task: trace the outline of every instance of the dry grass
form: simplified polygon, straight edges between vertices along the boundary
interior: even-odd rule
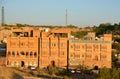
[[[28,73],[22,72],[18,70],[12,68],[8,68],[6,67],[0,66],[0,79],[24,79],[23,76],[30,76],[30,74]]]
[[[2,66],[0,66],[0,79],[39,79],[37,78],[42,79],[52,79],[50,78],[57,79],[63,79],[63,77],[53,74],[49,74],[46,70],[41,70],[33,71],[25,69],[22,69],[10,68]],[[66,77],[65,79],[67,79]]]

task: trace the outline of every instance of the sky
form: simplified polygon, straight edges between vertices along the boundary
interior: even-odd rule
[[[5,23],[8,24],[12,24],[19,23],[23,24],[38,25],[51,25],[56,26],[62,25],[63,27],[66,23],[65,17],[66,13],[66,9],[67,9],[68,15],[68,25],[75,25],[81,27],[92,26],[96,25],[96,26],[102,23],[111,23],[111,24],[115,23],[119,23],[120,21],[120,0],[5,0],[4,4],[5,6]],[[1,8],[1,4],[2,0],[0,0],[0,6]],[[1,17],[1,9],[0,11],[0,19]],[[1,18],[0,21],[1,23]]]

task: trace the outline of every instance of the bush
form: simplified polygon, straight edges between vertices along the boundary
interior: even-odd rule
[[[67,75],[68,71],[66,69],[60,70],[57,69],[55,74],[58,75]]]
[[[120,72],[119,69],[114,68],[112,69],[102,68],[104,69],[100,69],[100,71],[99,75],[96,76],[95,79],[120,79],[120,74],[119,76]]]
[[[50,66],[47,67],[48,74],[52,75],[55,74],[56,70],[56,67]]]
[[[63,79],[72,79],[70,77],[66,76],[64,76]]]

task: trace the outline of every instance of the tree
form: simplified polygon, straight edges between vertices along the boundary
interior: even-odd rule
[[[114,55],[118,53],[116,52],[112,52],[112,67],[115,68],[116,66],[117,57]]]
[[[73,32],[71,33],[74,37],[79,38],[81,38],[87,34],[87,32],[85,31],[79,31],[77,32]]]
[[[111,71],[111,79],[120,79],[119,73],[120,73],[118,70],[119,69],[113,68]]]
[[[95,79],[110,79],[111,78],[110,71],[109,69],[105,68],[102,69],[101,68],[98,76],[97,75]]]
[[[77,26],[73,25],[67,25],[67,28],[79,28]]]
[[[25,25],[21,24],[17,24],[17,27],[25,27]]]
[[[118,50],[116,51],[120,51],[120,43],[113,43],[112,46],[112,48]]]
[[[102,70],[101,68],[99,74],[94,78],[96,79],[120,79],[120,73],[119,69],[114,68],[112,69],[103,68]]]

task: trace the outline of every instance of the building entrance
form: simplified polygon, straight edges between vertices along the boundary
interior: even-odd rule
[[[55,66],[55,61],[51,61],[51,64],[54,68]]]
[[[24,61],[21,61],[21,67],[24,67]]]

